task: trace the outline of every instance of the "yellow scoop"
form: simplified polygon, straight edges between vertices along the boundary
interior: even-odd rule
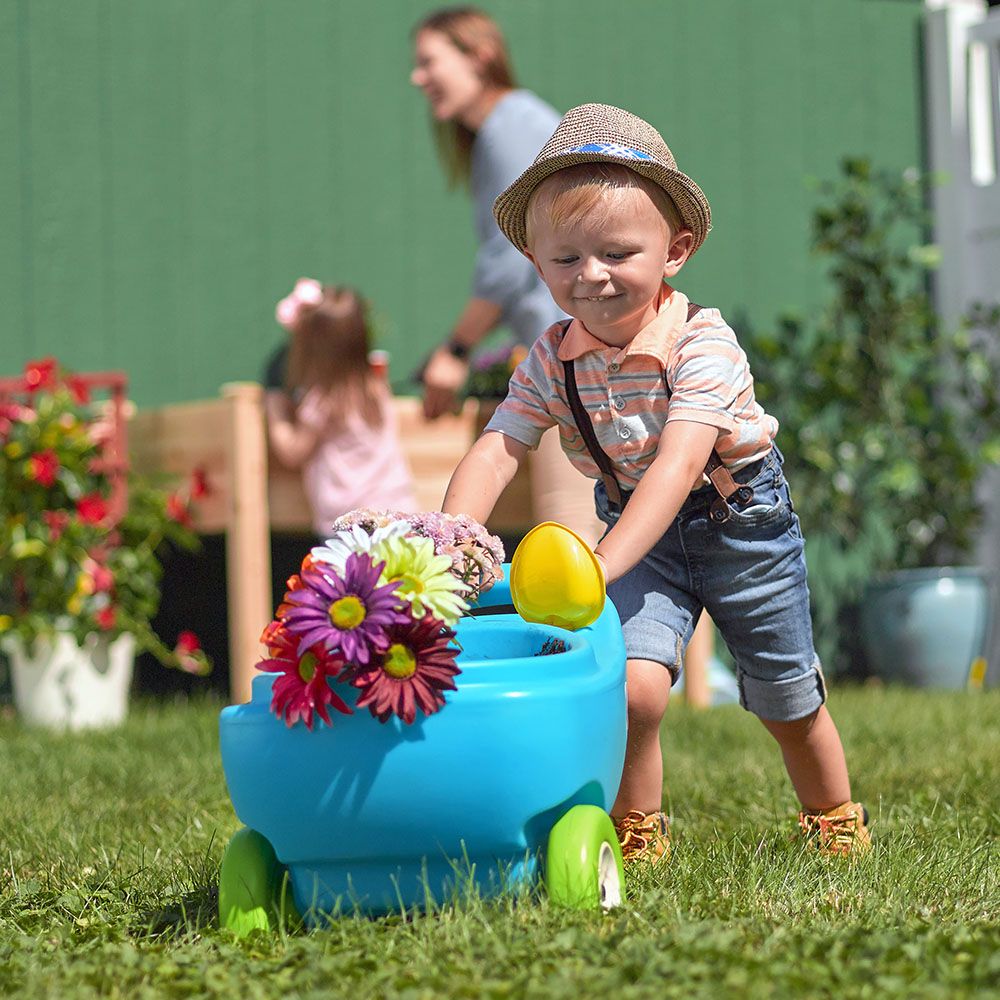
[[[556,522],[543,522],[531,530],[520,543],[513,555],[510,576],[510,587],[513,605],[525,621],[555,625],[572,631],[594,622],[603,610],[605,599],[604,575],[598,560],[588,545],[570,529]]]

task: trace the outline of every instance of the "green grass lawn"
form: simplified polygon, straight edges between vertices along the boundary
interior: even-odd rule
[[[927,997],[1000,996],[1000,691],[976,696],[858,688],[835,690],[831,705],[847,745],[856,791],[874,816],[875,850],[856,864],[808,854],[793,838],[795,803],[774,747],[757,721],[734,706],[697,714],[677,704],[668,713],[666,746],[676,854],[667,869],[630,887],[626,906],[610,914],[565,912],[549,906],[543,896],[532,902],[466,900],[425,918],[344,919],[320,932],[237,940],[215,926],[215,892],[223,847],[238,825],[226,793],[217,746],[217,703],[140,704],[120,732],[56,736],[24,729],[9,715],[0,724],[0,994],[22,997],[411,997],[651,997],[734,996]]]

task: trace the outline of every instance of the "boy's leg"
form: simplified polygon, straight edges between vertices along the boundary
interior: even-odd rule
[[[865,851],[870,844],[866,812],[860,804],[853,802],[843,748],[835,726],[825,706],[826,688],[813,645],[803,539],[780,467],[773,453],[753,482],[753,503],[716,526],[706,519],[686,537],[691,553],[709,569],[702,581],[704,602],[736,659],[742,705],[758,716],[780,745],[787,770],[802,806],[798,821],[803,832],[826,854],[853,854]]]
[[[615,817],[622,817],[634,809],[646,814],[658,811],[661,806],[663,787],[663,760],[660,739],[660,725],[668,703],[672,676],[662,663],[639,659],[629,659],[627,663],[628,727],[626,755],[621,783],[611,814]]]
[[[783,722],[761,719],[764,725],[779,744],[787,771],[803,809],[813,813],[828,810],[851,800],[851,791],[845,756],[838,731],[825,705],[801,719]]]

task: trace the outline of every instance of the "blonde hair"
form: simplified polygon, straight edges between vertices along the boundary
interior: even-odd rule
[[[321,302],[302,306],[292,329],[285,383],[288,391],[318,388],[330,397],[332,423],[341,425],[349,412],[356,411],[375,426],[382,422],[382,409],[380,405],[380,382],[371,372],[368,356],[370,349],[370,333],[367,302],[351,287],[323,285]]]
[[[638,190],[645,191],[659,212],[673,237],[685,227],[677,206],[664,189],[652,181],[622,165],[598,162],[573,165],[555,172],[538,184],[529,199],[525,214],[525,225],[529,247],[532,241],[532,230],[542,216],[555,228],[573,224],[585,216],[601,223],[613,214],[620,198]]]
[[[442,34],[460,53],[477,60],[484,86],[504,91],[516,88],[516,84],[505,39],[498,25],[488,14],[474,6],[463,5],[438,9],[425,17],[413,28],[413,37],[426,30]],[[471,152],[476,133],[458,121],[432,121],[435,140],[450,186],[469,183],[471,171]]]

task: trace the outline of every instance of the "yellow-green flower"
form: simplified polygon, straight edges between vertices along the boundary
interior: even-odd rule
[[[0,615],[0,634],[10,629],[13,625],[13,618],[8,615]]]
[[[451,558],[435,555],[433,541],[427,538],[394,536],[386,538],[381,542],[377,556],[386,561],[380,581],[396,584],[395,594],[410,606],[413,617],[419,620],[429,613],[446,625],[452,625],[469,607],[460,595],[468,590],[468,586],[453,575]]]

